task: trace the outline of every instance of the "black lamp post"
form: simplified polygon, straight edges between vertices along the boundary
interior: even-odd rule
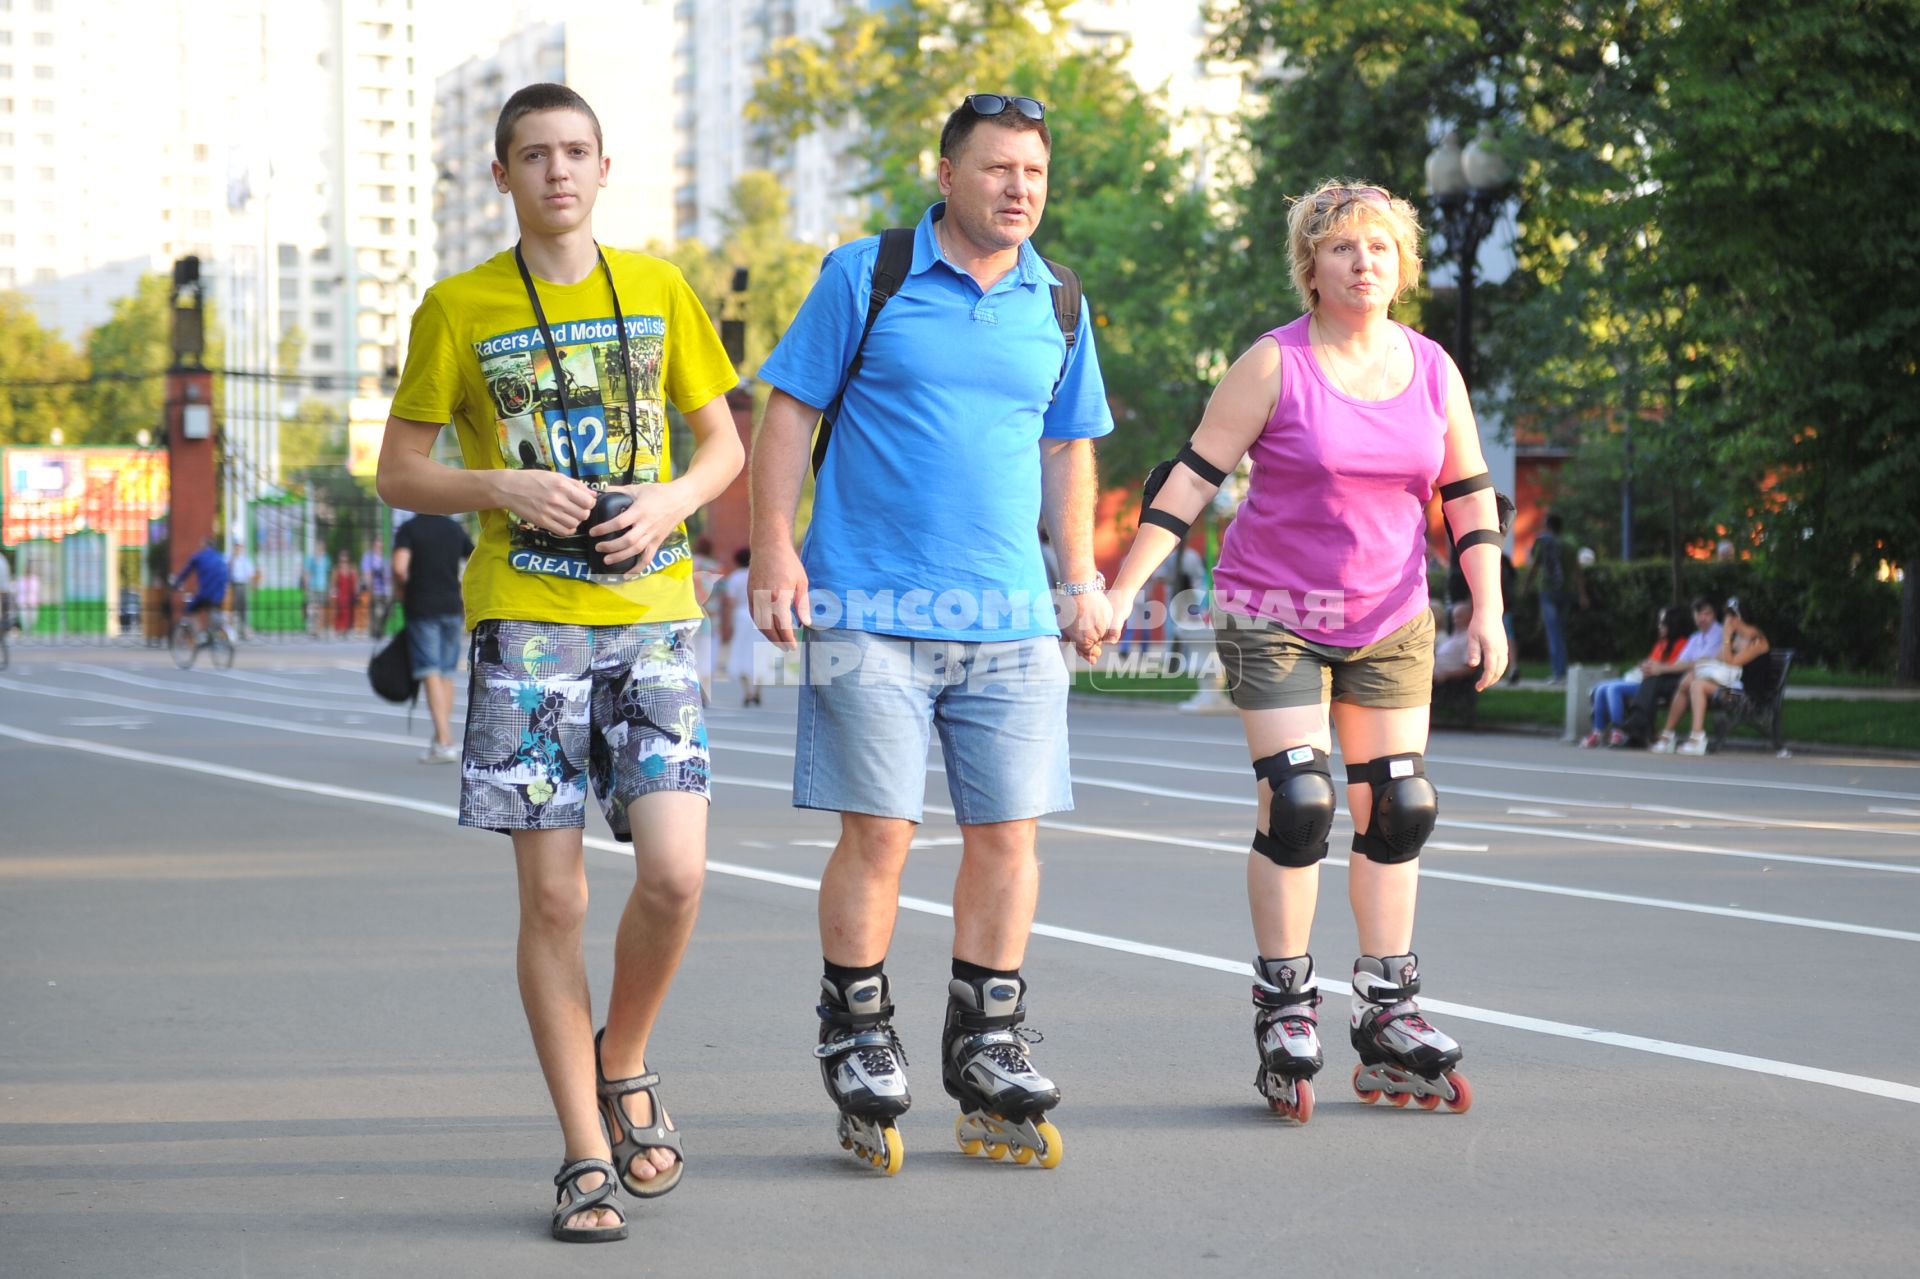
[[[1426,160],[1426,180],[1434,210],[1433,226],[1457,252],[1457,308],[1453,356],[1469,388],[1475,383],[1472,325],[1473,294],[1480,243],[1494,225],[1505,202],[1505,192],[1510,175],[1507,163],[1484,138],[1476,138],[1463,149],[1456,133],[1449,131]]]

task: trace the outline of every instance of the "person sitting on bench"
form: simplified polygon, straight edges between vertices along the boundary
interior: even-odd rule
[[[1751,689],[1756,696],[1764,696],[1771,691],[1775,681],[1774,665],[1767,636],[1742,614],[1738,598],[1727,600],[1722,648],[1717,659],[1697,663],[1675,690],[1664,731],[1651,748],[1655,753],[1706,754],[1706,716],[1708,700],[1721,688],[1733,690]],[[1675,747],[1676,728],[1682,714],[1690,706],[1693,728],[1687,740]]]

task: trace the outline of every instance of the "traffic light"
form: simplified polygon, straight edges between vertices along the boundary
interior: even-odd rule
[[[200,276],[200,259],[196,256],[190,255],[174,261],[173,267],[171,346],[175,367],[202,367],[204,362],[205,334],[203,306],[204,289]]]

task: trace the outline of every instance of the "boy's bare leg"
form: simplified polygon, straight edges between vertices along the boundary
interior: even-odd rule
[[[580,829],[513,832],[520,901],[517,971],[521,995],[535,1049],[562,1129],[565,1161],[608,1157],[609,1150],[598,1115],[593,1052],[593,1018],[581,946],[588,903]],[[576,1229],[618,1226],[619,1215],[602,1207],[574,1214],[565,1224]],[[581,1190],[591,1190],[601,1183],[599,1174],[588,1174],[577,1183]]]
[[[634,801],[627,811],[634,836],[635,880],[616,935],[614,977],[602,1050],[601,1068],[608,1079],[628,1078],[645,1073],[648,1040],[695,925],[703,886],[709,804],[704,796],[680,792],[657,792]],[[649,1181],[674,1163],[672,1151],[657,1148],[635,1158],[629,1170],[640,1181]],[[623,1098],[631,1127],[646,1128],[654,1123],[649,1096],[640,1092]]]

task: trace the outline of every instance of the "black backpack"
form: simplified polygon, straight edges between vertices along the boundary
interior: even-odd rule
[[[822,415],[816,431],[811,463],[816,476],[824,462],[831,433],[849,385],[861,367],[865,342],[886,302],[899,290],[911,268],[916,228],[891,228],[881,232],[864,327],[855,352],[833,401]],[[1051,287],[1054,312],[1067,347],[1061,378],[1074,349],[1083,300],[1082,287],[1077,274],[1052,260],[1042,259],[1061,282]],[[1056,378],[1054,389],[1056,395],[1061,377]]]
[[[412,675],[410,653],[404,626],[371,659],[368,666],[368,676],[373,692],[388,702],[411,704],[417,700],[420,684]]]

